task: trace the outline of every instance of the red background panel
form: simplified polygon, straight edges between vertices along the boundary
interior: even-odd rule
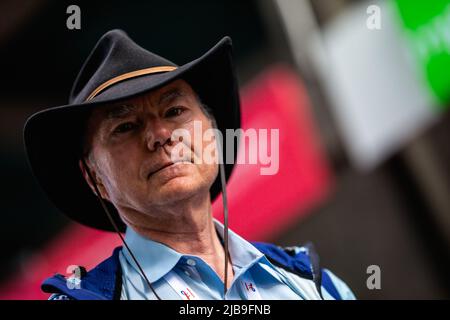
[[[228,184],[229,214],[229,227],[248,240],[272,240],[284,230],[291,223],[308,214],[308,210],[327,195],[331,184],[331,174],[326,160],[321,150],[318,134],[315,130],[309,102],[303,85],[293,71],[284,66],[275,66],[260,75],[242,91],[242,128],[269,129],[279,129],[279,172],[275,175],[260,175],[261,165],[247,164],[237,164]],[[222,202],[221,198],[213,204],[216,217],[220,217],[222,212]],[[244,151],[248,152],[248,144],[242,144],[238,156],[243,157]]]

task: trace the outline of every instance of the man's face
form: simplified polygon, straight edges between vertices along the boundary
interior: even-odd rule
[[[102,197],[113,203],[123,215],[124,209],[130,209],[147,214],[151,214],[152,208],[170,205],[199,193],[207,193],[218,173],[217,163],[209,164],[204,162],[194,163],[194,158],[202,155],[203,145],[195,146],[188,141],[171,141],[172,132],[176,129],[184,129],[189,131],[192,138],[194,134],[194,121],[199,121],[203,132],[212,127],[211,120],[205,115],[193,90],[188,83],[180,79],[161,88],[133,99],[110,106],[95,109],[88,121],[86,142],[90,148],[89,166],[95,177]],[[171,163],[171,152],[178,143],[186,144],[192,152],[192,157],[183,162]]]

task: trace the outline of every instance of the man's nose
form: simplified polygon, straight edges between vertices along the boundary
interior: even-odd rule
[[[172,145],[171,136],[172,132],[172,128],[166,123],[158,119],[155,119],[149,122],[145,132],[145,136],[146,144],[147,148],[152,151],[156,151],[158,147],[160,147],[166,144]]]

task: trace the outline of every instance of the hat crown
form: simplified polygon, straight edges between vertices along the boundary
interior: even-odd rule
[[[82,103],[98,86],[111,79],[126,73],[146,68],[161,66],[177,66],[176,64],[158,55],[146,50],[134,42],[123,30],[116,29],[108,32],[99,40],[84,63],[74,83],[70,94],[69,103]]]

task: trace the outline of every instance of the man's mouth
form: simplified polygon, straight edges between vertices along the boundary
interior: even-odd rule
[[[157,169],[150,172],[149,173],[147,176],[147,180],[148,179],[153,175],[158,172],[164,169],[177,163],[193,163],[190,161],[185,159],[181,159],[174,162],[170,161],[165,163]]]

